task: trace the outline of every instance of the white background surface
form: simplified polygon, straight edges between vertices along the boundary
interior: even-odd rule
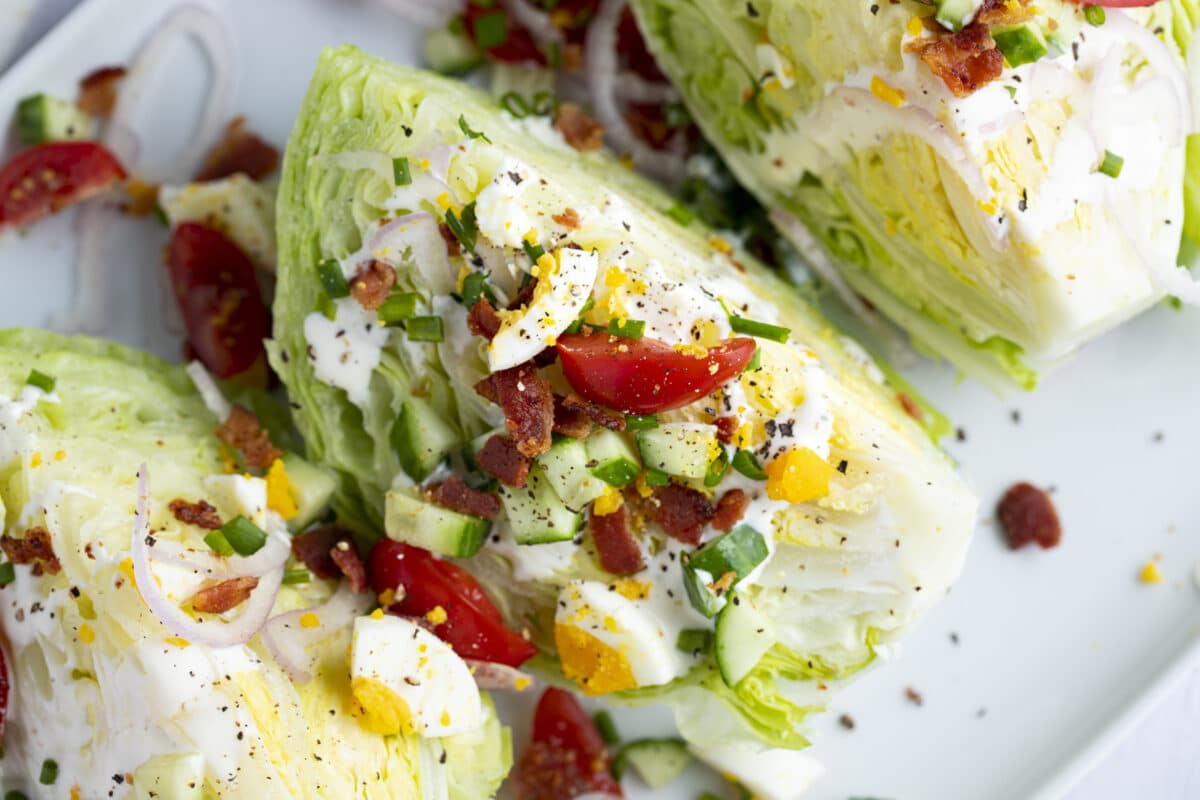
[[[833,713],[825,736],[837,751],[857,751],[857,781],[844,777],[818,791],[819,798],[844,798],[849,791],[903,800],[923,800],[902,787],[955,785],[960,795],[948,800],[970,800],[976,792],[961,793],[976,775],[980,797],[1021,798],[1052,773],[1091,731],[1075,730],[1067,743],[1053,723],[1069,718],[1076,727],[1102,727],[1193,639],[1200,619],[1200,598],[1191,579],[1200,531],[1199,425],[1195,420],[1199,402],[1164,421],[1148,410],[1184,395],[1200,402],[1197,374],[1174,375],[1169,355],[1155,360],[1154,341],[1191,342],[1190,353],[1200,352],[1200,314],[1171,315],[1159,310],[1088,353],[1051,380],[1037,399],[1019,397],[1000,402],[972,385],[956,388],[942,371],[922,370],[920,380],[968,431],[968,443],[950,447],[979,486],[987,509],[995,502],[995,488],[1018,478],[1057,485],[1068,531],[1064,547],[1050,553],[1004,554],[988,528],[980,530],[963,583],[913,638],[909,657],[862,682],[836,709],[850,712],[859,724],[852,734],[837,729]],[[1124,727],[1123,740],[1068,796],[1072,800],[1180,800],[1200,798],[1200,673],[1194,669],[1142,723]],[[0,0],[0,66],[37,39],[78,0]],[[1161,551],[1166,582],[1156,588],[1137,585],[1135,557],[1099,564],[1086,581],[1071,579],[1092,548],[1124,548],[1144,559]],[[896,789],[872,781],[872,766],[882,759],[911,761]],[[1093,636],[1104,629],[1106,616],[1145,614],[1123,641]],[[1120,685],[1097,683],[1105,663],[1137,653]],[[987,750],[974,749],[961,718],[974,718],[981,708],[987,713],[976,722]],[[904,701],[901,689],[909,684],[923,692],[926,704],[919,709]],[[1112,385],[1096,383],[1094,408],[1082,388],[1104,371]],[[1096,480],[1085,480],[1065,465],[1083,462],[1096,471]],[[1056,620],[1089,619],[1076,636]],[[1081,530],[1073,521],[1108,520],[1103,530]],[[921,782],[921,772],[942,772],[959,777]],[[1025,458],[991,458],[997,448],[1025,453]],[[935,729],[943,725],[963,740],[961,749]],[[1093,715],[1070,701],[1082,695],[1095,705]],[[1192,468],[1154,473],[1157,461]],[[0,263],[0,281],[11,282],[10,266]],[[1007,417],[1014,408],[1024,412],[1019,425]],[[1112,413],[1127,398],[1129,415]],[[848,761],[835,753],[836,768],[844,771]],[[1005,650],[1004,642],[1039,644]],[[960,645],[950,644],[950,632],[959,634]]]

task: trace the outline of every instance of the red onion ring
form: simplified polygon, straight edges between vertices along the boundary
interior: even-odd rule
[[[523,692],[533,687],[535,682],[533,677],[511,666],[492,662],[465,659],[479,689],[486,691],[508,691]]]
[[[541,44],[553,44],[562,45],[566,41],[563,31],[554,24],[550,15],[536,8],[525,0],[502,0],[504,7],[518,24],[528,30],[531,35]]]

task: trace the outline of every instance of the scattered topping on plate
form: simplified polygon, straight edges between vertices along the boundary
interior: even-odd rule
[[[1022,482],[1011,487],[1000,501],[996,512],[1006,541],[1011,549],[1018,549],[1034,542],[1043,549],[1053,548],[1059,544],[1062,533],[1056,509],[1048,493],[1028,483]]]

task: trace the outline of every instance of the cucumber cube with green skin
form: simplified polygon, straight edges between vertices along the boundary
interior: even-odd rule
[[[644,739],[629,743],[622,748],[614,760],[613,767],[614,776],[620,779],[627,767],[632,767],[647,786],[655,791],[666,787],[679,777],[691,762],[692,758],[684,741],[680,739]]]
[[[400,461],[401,467],[412,480],[419,482],[429,477],[453,449],[461,444],[459,433],[441,417],[428,400],[413,397],[404,401],[400,414],[391,432],[390,439]]]
[[[297,508],[297,514],[287,523],[290,530],[294,533],[301,531],[325,513],[338,487],[338,479],[334,473],[307,460],[292,452],[285,452],[282,459],[291,489],[291,493]]]
[[[956,32],[960,31],[973,20],[982,4],[982,0],[937,0],[936,20],[944,27]]]
[[[625,437],[618,433],[605,429],[593,433],[586,441],[586,446],[589,462],[595,462],[591,469],[594,476],[615,487],[622,488],[634,480],[641,471],[641,466],[634,450]]]
[[[720,451],[716,427],[709,424],[677,422],[663,424],[657,428],[638,432],[637,440],[643,463],[648,467],[678,477],[702,479],[706,476],[715,454]]]
[[[570,438],[564,438],[555,442],[548,452],[537,458],[547,479],[563,502],[571,509],[579,510],[605,493],[608,485],[605,481],[595,476],[588,467],[589,459],[587,447],[583,441]]]
[[[751,672],[760,660],[776,642],[768,619],[755,605],[750,597],[742,594],[733,594],[717,617],[715,629],[715,656],[721,676],[727,686],[734,687]]]
[[[1013,67],[1035,62],[1047,55],[1048,47],[1044,36],[1039,28],[1029,23],[992,29],[992,35],[998,48],[1003,54],[1007,63]]]
[[[197,753],[181,754],[162,754],[150,757],[132,772],[137,799],[157,797],[178,800],[202,800],[206,796],[205,781],[205,758]]]
[[[532,545],[572,540],[582,528],[584,516],[568,507],[560,498],[545,475],[544,468],[535,463],[530,471],[525,487],[519,489],[503,485],[499,487],[499,494],[515,540],[521,545]]]
[[[44,94],[37,94],[23,99],[17,105],[16,124],[18,137],[23,145],[36,145],[51,141],[83,140],[90,136],[91,118],[73,103]]]
[[[425,500],[416,488],[402,487],[389,491],[386,496],[385,531],[389,538],[449,557],[466,558],[475,555],[481,547],[491,527],[489,520],[446,509]]]
[[[693,568],[701,569],[719,579],[723,575],[729,572],[735,573],[738,581],[743,579],[768,557],[769,551],[764,537],[755,529],[747,525],[740,525],[729,532],[707,543],[691,555],[690,562]]]

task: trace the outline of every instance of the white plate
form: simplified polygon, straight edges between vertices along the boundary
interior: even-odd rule
[[[999,399],[933,365],[920,365],[911,377],[966,431],[967,441],[948,443],[990,510],[1005,486],[1019,479],[1053,486],[1066,534],[1058,550],[1007,552],[988,521],[982,523],[962,580],[887,668],[871,672],[834,702],[834,712],[822,718],[816,751],[830,769],[812,797],[977,798],[981,800],[1060,796],[1200,655],[1200,598],[1191,576],[1200,560],[1200,425],[1195,424],[1200,402],[1200,313],[1159,308],[1089,348],[1032,395]],[[253,128],[283,144],[321,46],[349,41],[397,61],[417,61],[420,35],[395,16],[364,0],[202,0],[225,21],[232,40],[236,81],[230,112],[246,113]],[[179,0],[89,0],[0,81],[0,114],[7,114],[20,96],[35,90],[72,95],[76,79],[98,65],[124,62]],[[74,214],[68,213],[0,243],[0,325],[44,325],[72,305]],[[148,221],[120,220],[114,227],[107,251],[112,272],[109,312],[102,333],[170,357],[180,348],[156,314],[165,304],[158,254],[166,235]],[[206,71],[194,52],[181,45],[162,64],[138,127],[148,162],[170,164],[169,154],[188,131]],[[626,735],[667,734],[671,724],[664,714],[643,711],[617,716]],[[1136,579],[1141,565],[1158,555],[1165,581],[1149,587]],[[694,789],[680,784],[660,796],[692,798]],[[919,709],[903,696],[909,685],[925,697]],[[857,721],[852,733],[837,725],[843,711]]]

